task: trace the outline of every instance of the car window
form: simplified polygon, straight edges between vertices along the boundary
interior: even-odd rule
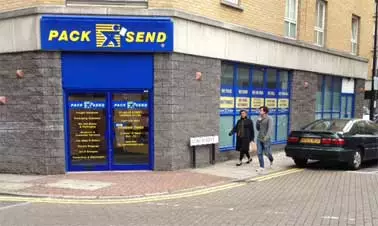
[[[366,121],[364,122],[365,126],[365,133],[368,134],[373,135],[377,135],[378,133],[378,128],[376,124],[370,121]]]
[[[348,123],[350,121],[346,120],[318,120],[320,121],[315,121],[315,122],[305,127],[304,130],[309,131],[331,131],[336,132],[343,131],[345,127]]]

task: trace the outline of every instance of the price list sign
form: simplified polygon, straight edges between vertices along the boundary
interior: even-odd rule
[[[149,119],[148,102],[142,101],[120,101],[116,102],[113,102],[115,135],[116,136],[115,143],[115,158],[120,157],[125,154],[137,154],[138,158],[140,158],[145,155],[147,157],[148,152],[149,130]]]
[[[73,164],[83,164],[95,162],[99,164],[105,164],[107,160],[107,151],[105,135],[106,129],[106,106],[105,102],[99,101],[69,101],[70,117],[70,130],[71,160]]]

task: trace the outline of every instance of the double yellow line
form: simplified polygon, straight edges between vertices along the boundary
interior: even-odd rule
[[[0,201],[7,202],[24,202],[35,203],[58,204],[69,204],[92,205],[106,205],[127,204],[131,204],[151,202],[164,201],[182,198],[188,198],[198,196],[205,195],[217,192],[231,189],[247,185],[247,182],[261,182],[275,178],[299,172],[303,171],[303,169],[290,169],[288,170],[282,171],[250,179],[245,182],[234,182],[218,186],[196,190],[178,193],[175,193],[164,195],[147,196],[141,197],[122,199],[76,199],[54,198],[23,197],[7,196],[0,196]]]
[[[292,169],[291,169],[274,173],[258,177],[250,179],[249,181],[261,182],[265,181],[279,177],[295,173],[301,172],[304,170],[302,169],[294,168]]]

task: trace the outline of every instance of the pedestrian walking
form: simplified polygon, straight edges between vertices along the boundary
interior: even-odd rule
[[[240,166],[242,165],[242,161],[245,155],[247,156],[248,160],[246,163],[248,164],[252,162],[252,158],[250,156],[249,152],[250,142],[254,140],[255,136],[254,131],[253,121],[247,117],[247,111],[241,109],[240,114],[240,118],[237,122],[236,126],[233,128],[229,134],[229,136],[231,136],[236,133],[237,137],[236,148],[236,150],[240,152],[239,163],[236,164],[236,166]]]
[[[271,147],[271,143],[273,131],[273,120],[269,115],[269,111],[268,107],[264,106],[263,106],[259,108],[260,112],[260,116],[257,121],[256,124],[256,128],[258,132],[257,141],[258,156],[260,167],[255,171],[260,172],[264,171],[264,154],[269,158],[270,162],[270,166],[272,166],[274,160],[272,154]]]

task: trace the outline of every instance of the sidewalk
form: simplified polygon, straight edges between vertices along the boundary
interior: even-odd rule
[[[218,163],[216,165],[198,169],[192,169],[169,172],[117,172],[73,173],[62,175],[40,176],[32,176],[5,174],[0,174],[0,195],[12,195],[42,197],[67,198],[126,198],[159,195],[211,187],[258,176],[255,170],[258,166],[258,161],[256,155],[251,164],[245,164],[240,167],[235,166],[236,160]],[[291,159],[285,157],[284,152],[278,152],[274,154],[275,160],[274,168],[266,170],[265,174],[287,169],[293,167],[293,163]]]

